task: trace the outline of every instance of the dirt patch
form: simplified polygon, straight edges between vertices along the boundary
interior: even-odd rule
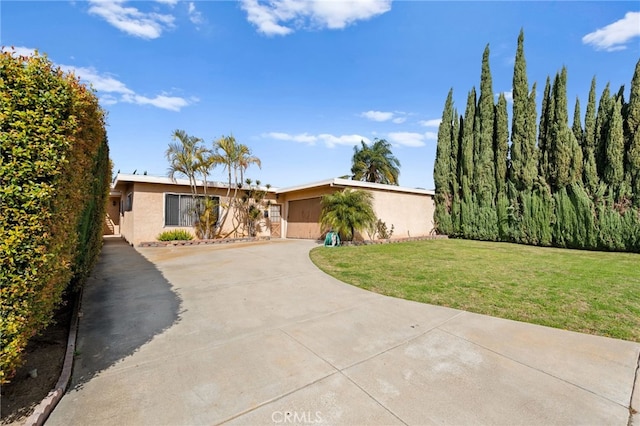
[[[48,394],[55,386],[59,378],[62,368],[67,345],[68,334],[73,310],[73,302],[66,301],[57,312],[52,323],[45,331],[31,339],[25,351],[26,355],[24,363],[10,383],[2,386],[1,391],[1,411],[0,425],[15,425],[22,424],[35,408]],[[32,377],[33,369],[37,371],[37,377]]]

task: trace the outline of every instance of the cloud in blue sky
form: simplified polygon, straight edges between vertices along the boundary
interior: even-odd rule
[[[626,44],[631,40],[640,36],[640,12],[627,12],[623,18],[617,21],[586,35],[582,39],[583,43],[594,46],[597,50],[614,51],[623,50],[627,48]]]
[[[165,93],[151,97],[149,97],[138,94],[126,86],[126,84],[108,74],[98,72],[95,68],[89,67],[79,67],[67,65],[59,65],[63,71],[74,74],[91,85],[98,93],[100,100],[103,104],[111,105],[121,102],[140,105],[148,105],[172,111],[179,111],[183,108],[197,101],[196,99],[187,99],[175,96],[171,96]]]
[[[372,121],[379,122],[385,122],[390,121],[396,124],[400,124],[404,123],[407,119],[407,113],[400,111],[389,112],[381,111],[370,110],[359,114],[360,117],[365,118]]]
[[[414,132],[390,132],[387,136],[388,141],[395,145],[410,147],[420,147],[424,146],[426,140],[437,140],[437,133],[431,132],[420,133]]]
[[[439,117],[438,119],[434,119],[424,120],[419,121],[419,123],[421,126],[428,127],[439,127],[440,124],[442,120]]]
[[[391,0],[359,0],[347,1],[307,0],[272,0],[268,1],[252,0],[241,0],[241,7],[247,14],[248,21],[254,25],[260,33],[271,36],[280,35],[284,36],[302,28],[341,29],[359,20],[366,20],[391,10]]]
[[[295,134],[291,134],[280,132],[270,132],[261,134],[262,138],[303,143],[310,145],[314,145],[318,142],[322,142],[328,147],[332,148],[338,145],[342,145],[353,146],[359,144],[362,140],[367,144],[371,142],[370,139],[364,136],[356,134],[336,136],[332,134],[325,133],[317,135],[312,135],[307,133]]]
[[[90,6],[88,11],[89,13],[100,17],[116,28],[130,35],[146,39],[154,39],[160,37],[165,30],[173,28],[175,19],[173,15],[154,12],[144,12],[133,6],[126,6],[126,0],[115,0],[109,1],[93,0],[89,0]],[[157,2],[172,6],[176,4],[177,0],[157,0]]]
[[[164,93],[150,97],[139,94],[127,87],[126,84],[106,73],[101,73],[92,67],[82,67],[60,64],[56,64],[65,72],[74,74],[79,78],[92,86],[97,92],[100,98],[101,103],[107,105],[113,105],[120,102],[141,105],[147,105],[171,111],[179,111],[183,108],[199,101],[196,97],[188,99],[182,97],[174,96]],[[36,49],[22,46],[8,48],[3,46],[3,51],[12,51],[15,55],[26,56],[30,56],[36,53]]]

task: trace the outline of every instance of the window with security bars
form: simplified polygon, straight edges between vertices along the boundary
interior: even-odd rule
[[[281,210],[281,206],[273,204],[269,206],[269,217],[271,221],[275,223],[280,221]]]
[[[190,227],[195,225],[199,216],[203,209],[204,196],[194,196],[190,194],[165,194],[165,205],[164,226],[171,226]],[[219,197],[211,197],[214,201],[216,208],[216,212],[219,205]]]

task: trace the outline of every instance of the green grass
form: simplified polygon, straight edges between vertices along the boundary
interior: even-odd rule
[[[640,342],[640,255],[636,254],[584,251],[452,239],[420,241],[392,244],[330,248],[318,247],[311,251],[311,259],[320,269],[347,283],[385,295],[558,328]]]

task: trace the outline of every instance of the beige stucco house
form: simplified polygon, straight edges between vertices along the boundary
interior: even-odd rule
[[[393,238],[429,236],[433,229],[434,199],[433,191],[336,178],[287,188],[268,188],[265,200],[269,201],[258,223],[258,235],[274,238],[289,238],[318,239],[322,237],[323,231],[318,223],[321,209],[320,202],[322,195],[348,188],[367,190],[372,194],[374,210],[378,218],[385,222],[389,228],[393,225],[394,229]],[[104,234],[119,234],[133,245],[156,240],[160,233],[167,230],[182,229],[193,231],[190,215],[184,214],[191,199],[191,189],[187,180],[143,175],[118,174],[113,182],[107,208],[107,217]],[[207,194],[215,197],[223,206],[227,201],[228,185],[220,182],[207,182]],[[229,232],[233,229],[233,222],[228,219],[223,230]],[[198,182],[201,193],[204,183]],[[367,235],[359,237],[367,239]]]

